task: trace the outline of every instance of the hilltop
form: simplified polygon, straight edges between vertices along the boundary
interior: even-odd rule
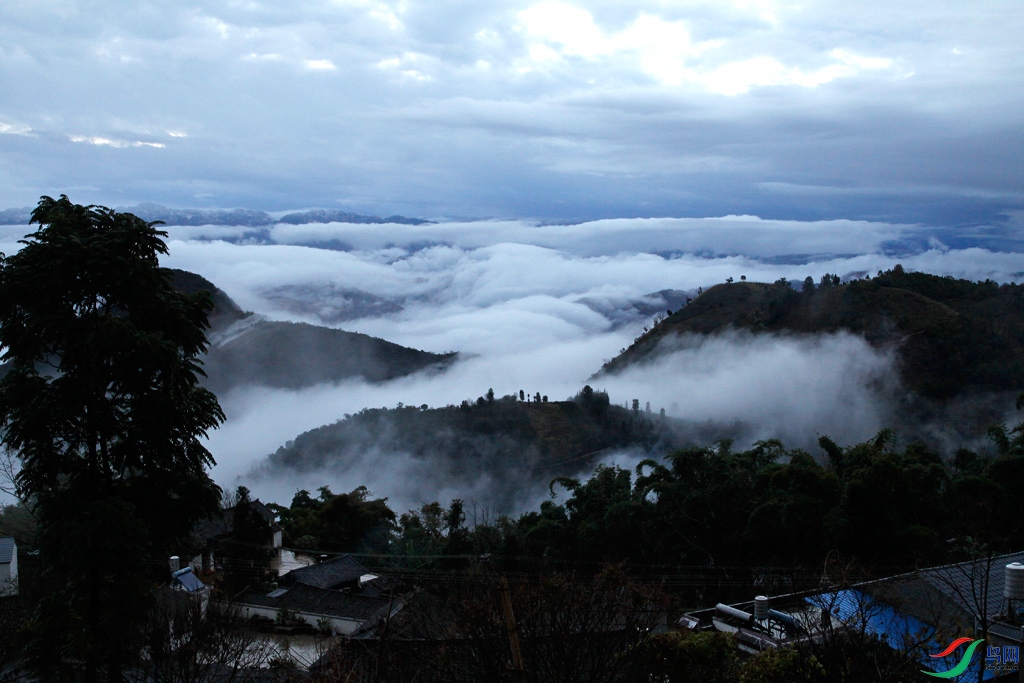
[[[405,347],[364,334],[300,323],[269,321],[241,309],[227,294],[199,275],[185,271],[172,270],[173,284],[181,292],[209,291],[215,306],[210,316],[210,349],[202,359],[208,376],[204,384],[217,393],[242,385],[257,385],[291,389],[359,377],[371,382],[384,381],[423,370],[442,370],[455,361],[457,353],[437,354]]]
[[[572,400],[547,402],[538,396],[528,402],[511,395],[437,408],[407,406],[363,410],[334,423],[305,432],[267,458],[266,471],[335,469],[341,472],[369,456],[377,467],[389,467],[388,460],[409,458],[423,465],[425,474],[443,483],[477,478],[483,472],[495,480],[491,489],[494,500],[489,501],[501,509],[507,508],[517,493],[548,482],[554,476],[571,476],[590,469],[608,450],[629,448],[661,453],[680,445],[673,432],[673,421],[657,414],[610,404],[607,394],[586,388]]]
[[[838,276],[827,275],[817,284],[806,280],[800,292],[783,279],[776,283],[736,282],[716,285],[661,321],[603,367],[598,374],[615,374],[634,364],[653,361],[668,339],[688,334],[715,334],[732,328],[757,333],[812,334],[844,330],[864,337],[872,346],[896,350],[902,382],[919,395],[931,399],[945,399],[971,391],[1017,391],[1024,387],[1024,285],[975,282],[920,273],[907,273],[900,266],[871,278],[840,283]]]

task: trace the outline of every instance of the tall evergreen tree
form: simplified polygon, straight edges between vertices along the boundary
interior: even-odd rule
[[[166,254],[165,233],[133,215],[97,206],[78,205],[64,197],[42,197],[31,219],[41,227],[22,241],[23,249],[10,256],[0,255],[0,346],[9,370],[0,382],[0,442],[18,456],[22,466],[16,484],[35,507],[40,521],[40,551],[54,592],[42,601],[32,627],[34,638],[29,654],[46,680],[80,677],[88,683],[103,677],[115,681],[137,648],[131,636],[145,617],[153,581],[165,578],[167,556],[201,519],[218,509],[219,490],[205,471],[215,461],[199,440],[225,419],[215,396],[197,384],[202,371],[197,356],[207,348],[205,331],[212,302],[208,294],[182,295],[172,288],[169,271],[159,266],[159,254]]]

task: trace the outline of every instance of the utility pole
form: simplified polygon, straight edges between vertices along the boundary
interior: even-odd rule
[[[507,580],[502,574],[498,575],[501,599],[509,640],[512,657],[512,668],[515,673],[517,683],[527,683],[516,623],[512,605],[509,586]]]

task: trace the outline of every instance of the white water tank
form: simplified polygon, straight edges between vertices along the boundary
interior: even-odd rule
[[[1017,562],[1006,565],[1005,572],[1004,597],[1011,600],[1024,600],[1024,564]]]
[[[763,621],[768,618],[769,606],[769,597],[762,595],[754,597],[754,618],[759,621]]]

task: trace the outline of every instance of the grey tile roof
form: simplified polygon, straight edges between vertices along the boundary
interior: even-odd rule
[[[223,510],[216,516],[198,523],[194,533],[201,539],[212,539],[229,535],[233,532],[234,506]],[[268,525],[272,532],[281,531],[282,527],[277,523],[274,513],[258,499],[250,502],[252,507]]]
[[[282,527],[276,522],[276,516],[267,506],[258,499],[251,502],[252,506],[268,524],[272,531],[281,531]]]
[[[0,564],[7,564],[12,562],[16,546],[13,538],[6,537],[4,538],[0,538]]]
[[[360,621],[364,621],[387,609],[392,602],[389,598],[370,597],[296,583],[281,594],[274,597],[252,591],[244,594],[238,599],[238,603],[292,611],[326,615]]]
[[[976,614],[979,608],[987,602],[987,612],[991,615],[999,614],[1005,611],[1004,586],[1006,565],[1015,562],[1024,562],[1024,551],[992,558],[990,563],[983,559],[973,562],[967,562],[921,570],[919,576],[970,614]]]
[[[340,585],[357,581],[362,575],[370,573],[368,569],[348,555],[342,556],[314,565],[293,570],[284,576],[285,581],[297,582],[321,588],[334,588]]]
[[[226,511],[220,511],[213,517],[198,522],[194,531],[195,536],[203,540],[209,540],[229,535],[233,530],[232,516]]]
[[[989,625],[989,632],[996,635],[1000,636],[1009,640],[1024,640],[1024,628],[1018,625],[1008,624],[1000,622],[995,622]]]

